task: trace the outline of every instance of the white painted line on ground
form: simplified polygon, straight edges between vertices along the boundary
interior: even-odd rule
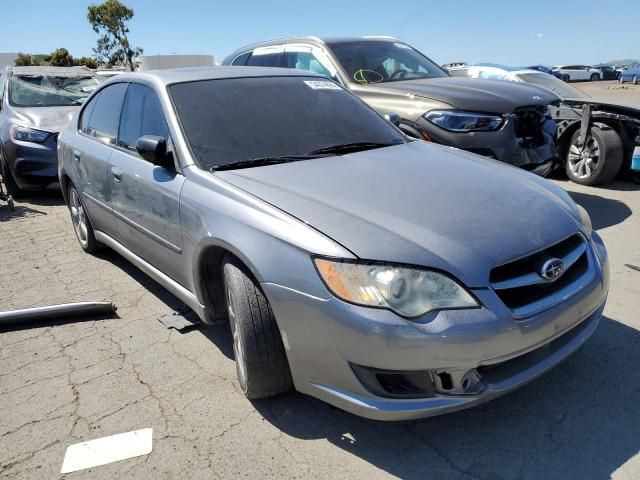
[[[61,473],[68,473],[148,454],[152,452],[152,427],[139,430],[110,436],[72,445],[67,448],[63,462]]]

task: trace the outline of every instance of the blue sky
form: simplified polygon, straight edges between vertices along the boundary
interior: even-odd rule
[[[234,1],[196,0],[124,0],[136,13],[130,25],[130,39],[134,45],[143,47],[146,54],[213,54],[218,61],[236,48],[255,41],[291,35],[343,36],[348,35],[391,35],[413,45],[439,63],[456,61],[504,63],[508,65],[578,63],[594,64],[603,61],[640,57],[640,0],[543,0],[529,1],[477,0],[401,2],[371,0],[360,2],[326,0],[311,2],[299,1],[239,0]],[[0,37],[0,52],[46,53],[63,46],[76,56],[90,55],[97,37],[86,20],[86,7],[93,2],[85,0],[30,0],[26,2],[9,2],[3,10]]]

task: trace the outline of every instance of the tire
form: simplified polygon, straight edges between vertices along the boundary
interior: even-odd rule
[[[293,386],[288,362],[280,333],[274,316],[268,301],[248,269],[235,257],[227,256],[223,261],[223,269],[230,327],[233,337],[237,373],[240,386],[248,399],[257,399],[271,397],[289,391]]]
[[[616,131],[611,129],[603,129],[593,126],[591,130],[591,140],[586,146],[591,155],[583,156],[583,149],[577,145],[580,130],[576,131],[572,137],[566,154],[565,165],[567,175],[573,182],[584,185],[599,185],[609,183],[619,173],[623,160],[623,146],[620,137]]]
[[[89,219],[86,214],[82,200],[75,187],[71,184],[68,189],[69,209],[74,230],[81,247],[86,253],[92,253],[99,249],[99,245],[95,238],[95,234]]]
[[[23,196],[24,192],[18,185],[13,175],[8,166],[0,154],[0,160],[2,172],[2,177],[6,188],[7,194],[16,199],[18,199]]]
[[[633,85],[638,85],[638,80],[637,76],[634,75],[632,81]]]
[[[620,84],[624,84],[624,80],[622,74],[620,74],[620,77],[619,75],[618,80]]]
[[[600,81],[600,77],[599,75],[594,73],[594,74],[591,75],[590,80],[590,81],[594,82],[596,81]]]

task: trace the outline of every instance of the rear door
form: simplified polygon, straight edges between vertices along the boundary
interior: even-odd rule
[[[83,109],[80,115],[79,131],[73,147],[73,156],[72,167],[75,171],[74,178],[81,179],[81,185],[76,185],[82,195],[84,205],[94,228],[110,235],[114,235],[115,223],[112,214],[112,201],[109,177],[109,159],[115,148],[120,113],[128,83],[118,83],[106,87],[96,94]]]
[[[165,114],[159,99],[152,86],[132,82],[126,94],[120,122],[118,141],[110,160],[110,181],[113,209],[116,217],[119,241],[133,252],[180,283],[184,284],[182,253],[182,237],[180,221],[179,200],[184,178],[175,168],[168,169],[148,162],[137,153],[135,146],[137,139],[144,135],[154,135],[164,137],[171,146],[171,140]]]
[[[325,52],[321,48],[306,44],[286,44],[283,56],[283,60],[282,67],[307,71],[322,75],[335,81],[341,83],[337,74],[337,70]]]

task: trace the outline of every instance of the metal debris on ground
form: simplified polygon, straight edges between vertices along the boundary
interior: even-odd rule
[[[633,270],[640,272],[640,266],[638,266],[630,264],[625,264],[625,266]]]
[[[196,314],[190,310],[175,312],[164,315],[158,319],[167,329],[173,328],[180,332],[185,331],[197,325],[198,321]]]
[[[52,320],[64,320],[72,318],[86,317],[79,320],[88,320],[96,316],[114,314],[118,308],[111,302],[80,302],[78,303],[73,303],[23,309],[0,312],[0,328],[5,327],[32,323],[45,322]]]

